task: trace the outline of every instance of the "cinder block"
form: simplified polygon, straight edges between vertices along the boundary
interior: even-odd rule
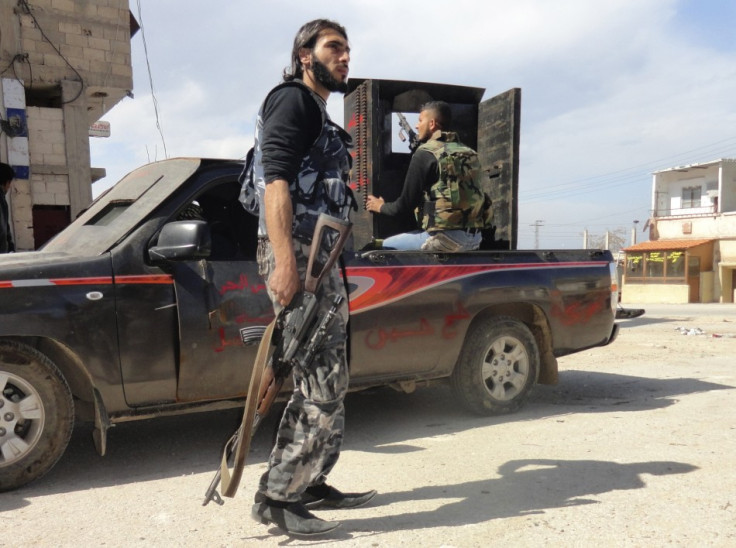
[[[28,53],[35,52],[36,50],[36,40],[24,37],[22,41],[22,45],[24,52]]]
[[[51,166],[66,166],[66,156],[57,154],[48,154],[44,156],[44,164]]]
[[[42,108],[43,115],[46,119],[56,121],[63,123],[63,110],[58,108]],[[59,124],[58,128],[63,129],[63,125]]]
[[[29,61],[35,69],[39,69],[43,63],[44,57],[42,53],[34,52],[29,52]],[[36,78],[35,70],[34,72],[34,78]]]
[[[75,2],[71,0],[51,0],[51,7],[56,10],[69,12],[73,13],[75,10]]]
[[[43,64],[49,67],[67,67],[66,61],[62,58],[54,51],[44,54],[43,59]]]
[[[68,34],[65,38],[66,43],[72,46],[77,46],[83,48],[89,47],[88,41],[88,37],[83,34],[78,35]]]
[[[88,40],[89,46],[95,50],[99,50],[106,51],[110,50],[110,40],[93,36],[90,36]]]
[[[46,191],[50,193],[57,194],[63,194],[68,193],[68,187],[65,183],[53,182],[50,181],[46,183]]]
[[[109,19],[115,21],[119,20],[121,16],[121,10],[115,7],[108,7],[98,6],[98,14],[100,18]]]
[[[105,61],[105,53],[106,53],[104,49],[95,49],[91,47],[84,50],[84,58],[88,61]],[[90,37],[90,43],[94,40]]]
[[[130,34],[129,25],[120,23],[122,24],[117,24],[105,26],[103,30],[103,37],[110,40],[114,44],[113,49],[117,50],[122,47],[130,49]]]
[[[106,52],[106,61],[117,64],[126,65],[130,65],[130,54],[124,52],[116,47],[114,51],[110,51]]]
[[[86,2],[77,4],[77,13],[81,14],[86,18],[92,19],[96,19],[98,15],[98,8],[99,0],[96,2]]]
[[[39,156],[44,156],[47,154],[53,154],[54,152],[52,143],[48,143],[39,138],[34,138],[33,136],[29,136],[29,156],[32,163],[36,163],[35,158]]]
[[[103,60],[90,60],[89,63],[89,70],[92,75],[107,75],[110,71],[110,62]],[[87,82],[91,84],[93,82]]]
[[[132,67],[128,65],[112,64],[112,74],[122,76],[128,77],[132,78]]]
[[[82,35],[82,28],[80,24],[76,23],[63,21],[59,21],[58,27],[60,32],[67,34],[76,35]]]
[[[53,194],[46,192],[38,195],[34,194],[32,198],[33,198],[33,203],[37,205],[55,205],[55,198]]]
[[[85,48],[81,46],[75,46],[67,44],[60,44],[60,50],[63,55],[68,58],[75,58],[80,59],[84,58],[84,54]]]
[[[58,57],[58,54],[51,44],[45,41],[38,41],[37,43],[36,50],[41,53],[45,55],[50,55],[48,54],[54,55]]]
[[[23,27],[23,31],[24,37],[31,38],[35,40],[41,40],[42,36],[40,32],[36,26],[32,18],[28,15],[22,15],[20,18],[21,26]]]
[[[55,204],[58,205],[70,205],[70,198],[68,193],[64,194],[55,194]]]
[[[41,195],[47,192],[46,183],[42,181],[38,182],[34,181],[31,186],[33,196],[34,195]]]

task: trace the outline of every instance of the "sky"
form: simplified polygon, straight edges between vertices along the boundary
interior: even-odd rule
[[[135,98],[125,98],[102,118],[111,123],[111,137],[91,139],[92,165],[107,169],[107,176],[92,186],[95,197],[135,168],[148,162],[182,156],[242,158],[252,144],[255,118],[260,103],[288,65],[294,34],[303,23],[316,18],[334,19],[346,27],[352,47],[350,69],[351,77],[444,83],[485,88],[485,100],[516,86],[522,89],[519,185],[519,248],[582,248],[584,231],[601,239],[607,230],[620,235],[628,246],[635,228],[637,241],[649,240],[643,228],[651,212],[652,171],[736,156],[736,3],[732,0],[452,0],[358,0],[297,2],[282,0],[237,2],[225,0],[130,0],[130,9],[143,28],[131,40]],[[343,123],[342,96],[333,93],[327,107],[334,121]]]

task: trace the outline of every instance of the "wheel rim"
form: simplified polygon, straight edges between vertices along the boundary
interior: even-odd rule
[[[483,385],[491,397],[499,401],[511,401],[522,392],[529,376],[530,366],[529,356],[525,347],[519,339],[507,335],[493,341],[485,355],[481,370]]]
[[[5,372],[0,371],[0,466],[6,466],[21,459],[33,450],[41,436],[45,420],[45,414],[41,398],[37,390],[21,377]]]

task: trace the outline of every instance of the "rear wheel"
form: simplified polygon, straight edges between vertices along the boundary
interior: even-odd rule
[[[11,341],[0,342],[0,491],[8,491],[26,484],[40,477],[50,470],[65,451],[73,429],[74,411],[72,396],[69,387],[57,367],[44,355],[31,347]]]
[[[538,377],[539,365],[539,352],[534,336],[525,324],[511,317],[501,316],[481,320],[472,326],[468,333],[460,356],[451,379],[454,393],[463,406],[471,412],[482,415],[492,415],[510,413],[516,411],[526,402]]]

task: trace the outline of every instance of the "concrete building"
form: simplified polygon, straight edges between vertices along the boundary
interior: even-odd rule
[[[672,168],[654,173],[652,191],[652,217],[649,221],[650,241],[625,248],[625,268],[623,280],[622,302],[643,303],[736,302],[736,159],[721,159],[715,161]]]
[[[105,175],[104,169],[90,168],[89,131],[105,131],[105,124],[96,124],[102,116],[133,89],[130,38],[139,28],[129,9],[128,0],[3,0],[0,4],[0,110],[1,115],[0,160],[13,165],[17,176],[8,198],[16,247],[18,251],[35,249],[68,224],[92,201],[92,183]]]

